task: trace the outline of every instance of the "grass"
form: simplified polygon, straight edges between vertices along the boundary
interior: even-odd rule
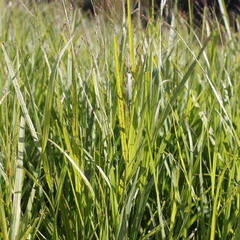
[[[0,61],[0,239],[6,240],[27,239],[109,239],[113,240],[182,239],[240,239],[239,209],[240,205],[239,185],[240,179],[239,137],[240,133],[239,86],[239,35],[231,31],[226,17],[223,26],[204,20],[202,29],[194,31],[176,15],[171,25],[150,22],[147,28],[140,28],[130,14],[129,0],[128,18],[122,25],[105,22],[102,18],[92,19],[85,18],[79,10],[73,11],[65,3],[27,7],[22,4],[2,7],[0,35],[1,48]],[[214,31],[208,38],[209,26]],[[226,27],[228,37],[222,37]]]

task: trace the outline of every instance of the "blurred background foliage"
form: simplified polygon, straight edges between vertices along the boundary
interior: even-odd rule
[[[237,19],[240,14],[240,0],[162,0],[130,0],[132,9],[132,14],[140,17],[142,21],[146,24],[150,17],[156,18],[161,15],[160,12],[162,3],[163,15],[166,19],[170,18],[172,11],[173,13],[177,9],[179,14],[183,16],[188,19],[191,24],[200,25],[202,21],[203,16],[207,16],[209,18],[215,19],[217,18],[219,22],[223,22],[224,15],[221,9],[220,5],[223,4],[226,9],[227,17],[232,27],[238,30],[239,26]],[[114,20],[118,19],[123,17],[126,12],[127,0],[68,0],[69,4],[76,9],[82,9],[82,11],[90,16],[99,15],[103,15],[109,19]],[[58,2],[62,0],[35,0],[35,2],[40,3],[47,3]],[[29,0],[32,5],[34,0]]]

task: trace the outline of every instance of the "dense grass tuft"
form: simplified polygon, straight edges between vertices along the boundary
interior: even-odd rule
[[[239,191],[240,173],[239,149],[240,145],[239,74],[239,36],[225,28],[204,18],[201,31],[195,32],[177,14],[172,16],[171,25],[158,21],[152,22],[143,30],[136,19],[131,19],[130,9],[122,24],[115,24],[100,19],[85,19],[79,10],[73,11],[65,2],[29,8],[22,4],[5,6],[1,1],[0,34],[0,200],[0,239],[68,239],[134,240],[161,239],[240,239],[240,221],[239,217],[240,199]]]

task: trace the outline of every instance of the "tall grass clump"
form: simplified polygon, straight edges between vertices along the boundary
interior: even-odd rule
[[[105,17],[85,18],[79,9],[73,10],[67,1],[28,6],[23,3],[1,4],[2,13],[0,19],[0,207],[0,239],[6,240],[29,239],[97,239],[101,240],[194,239],[240,239],[240,220],[239,215],[240,201],[239,188],[240,176],[239,139],[240,131],[239,88],[239,36],[230,29],[231,35],[223,36],[227,25],[215,24],[205,17],[202,29],[194,31],[177,13],[173,13],[170,25],[162,20],[150,21],[146,28],[141,28],[136,18],[132,17],[130,0],[124,22],[106,21]]]

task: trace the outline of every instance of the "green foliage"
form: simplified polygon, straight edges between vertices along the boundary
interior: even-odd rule
[[[1,45],[0,66],[0,239],[68,239],[134,240],[161,239],[240,239],[239,209],[240,205],[239,185],[240,179],[239,138],[240,132],[239,87],[239,47],[237,33],[232,33],[226,38],[221,37],[225,29],[221,26],[210,35],[211,22],[205,19],[200,33],[195,32],[173,13],[171,26],[151,22],[145,30],[131,18],[129,1],[128,15],[122,24],[114,24],[101,18],[93,19],[84,18],[79,10],[73,11],[65,2],[29,8],[22,4],[2,7],[0,38]]]

